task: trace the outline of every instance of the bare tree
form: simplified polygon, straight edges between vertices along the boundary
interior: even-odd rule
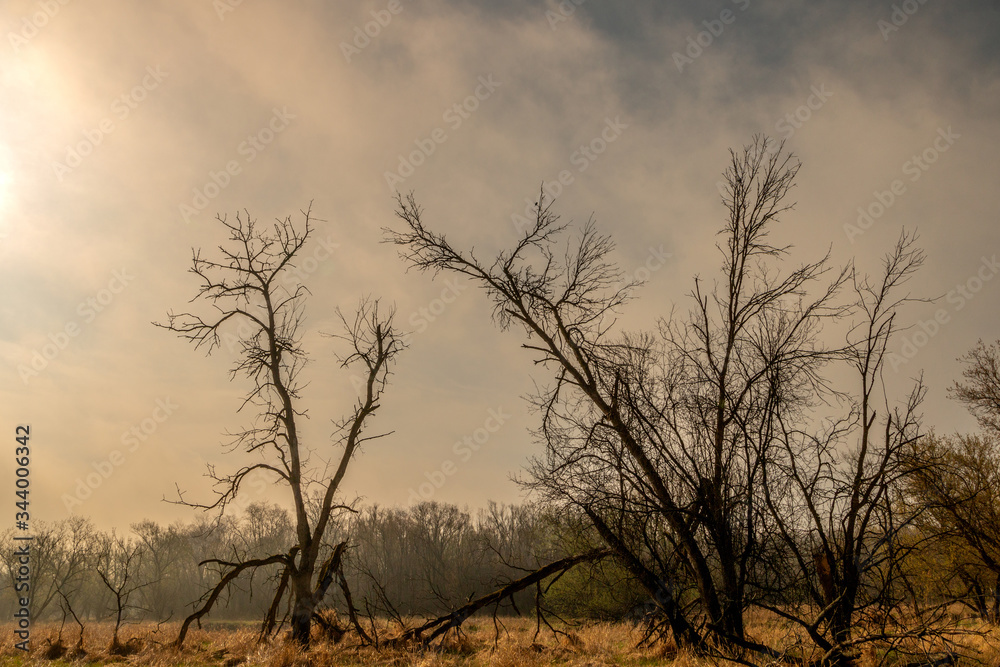
[[[535,223],[514,246],[488,265],[454,249],[445,238],[426,229],[414,199],[400,200],[398,214],[408,228],[388,235],[409,262],[420,269],[456,271],[481,282],[495,303],[495,315],[502,328],[522,324],[529,339],[523,346],[554,372],[557,384],[534,399],[543,419],[539,434],[548,451],[532,466],[533,486],[552,500],[585,512],[610,548],[664,610],[678,643],[700,645],[704,638],[679,605],[676,569],[682,567],[695,584],[710,636],[750,646],[743,629],[744,594],[759,513],[750,492],[759,474],[759,453],[748,437],[764,416],[780,363],[783,387],[816,385],[816,367],[833,355],[814,344],[818,318],[836,313],[828,304],[844,280],[842,274],[816,300],[801,303],[806,285],[823,275],[825,260],[805,265],[782,277],[766,271],[762,263],[786,252],[767,243],[768,226],[788,207],[784,202],[799,165],[761,139],[733,157],[727,176],[729,218],[721,245],[725,280],[721,290],[709,295],[695,282],[696,313],[689,326],[675,327],[664,321],[661,340],[647,334],[609,338],[615,311],[626,301],[635,285],[620,282],[620,272],[608,259],[614,245],[589,222],[560,262],[555,245],[564,227],[540,200]],[[787,391],[784,400],[803,400]]]
[[[903,613],[908,584],[903,562],[915,545],[911,533],[922,507],[901,505],[899,499],[911,471],[910,454],[923,436],[919,408],[926,390],[919,378],[903,401],[897,405],[881,378],[888,347],[899,327],[896,320],[899,308],[913,299],[900,291],[925,260],[923,252],[916,247],[916,236],[904,232],[884,261],[883,272],[876,280],[852,270],[851,278],[858,320],[849,330],[846,358],[856,377],[859,392],[838,396],[846,405],[846,413],[812,429],[803,428],[803,417],[776,404],[770,412],[766,438],[777,445],[764,463],[762,487],[771,519],[781,540],[785,577],[774,578],[772,586],[797,593],[759,602],[761,606],[803,627],[827,664],[848,664],[859,646],[872,641],[933,634],[931,621]]]
[[[981,339],[974,348],[958,360],[964,362],[963,381],[957,381],[950,389],[951,396],[965,405],[977,419],[984,432],[980,435],[932,436],[911,450],[906,490],[908,504],[920,508],[924,513],[918,525],[921,533],[931,544],[923,550],[922,557],[937,561],[936,566],[942,575],[935,582],[946,599],[955,599],[971,607],[980,617],[994,624],[1000,623],[1000,533],[997,528],[1000,518],[1000,498],[996,492],[1000,481],[1000,449],[996,440],[1000,430],[1000,341],[987,346]]]
[[[37,522],[32,547],[32,595],[30,599],[30,611],[33,618],[40,618],[52,611],[53,602],[58,604],[60,591],[71,597],[75,596],[83,586],[88,567],[92,562],[92,554],[96,532],[88,519],[78,516],[72,516],[53,523]],[[15,586],[17,567],[14,547],[4,549],[3,560],[11,588]],[[9,530],[0,535],[0,540],[5,546],[12,543],[13,530]]]
[[[174,612],[172,605],[176,599],[175,595],[178,582],[177,571],[181,560],[186,554],[175,527],[164,528],[149,519],[130,526],[136,538],[142,545],[147,555],[142,564],[142,578],[149,582],[148,586],[142,590],[143,606],[156,618],[160,620],[170,619]]]
[[[898,487],[901,453],[917,437],[920,385],[900,410],[884,414],[885,441],[875,444],[875,394],[898,300],[889,294],[920,264],[907,236],[891,257],[885,283],[876,287],[854,276],[858,304],[838,298],[854,275],[849,266],[828,276],[828,257],[785,270],[788,248],[770,241],[775,221],[792,206],[786,201],[799,167],[796,159],[760,136],[741,151],[732,151],[723,199],[729,217],[720,232],[721,278],[712,286],[697,278],[691,296],[695,306],[686,320],[662,320],[659,333],[611,334],[616,315],[635,290],[611,261],[613,242],[588,222],[578,237],[560,249],[565,227],[540,198],[535,223],[490,263],[455,248],[443,235],[427,228],[413,195],[398,198],[397,214],[405,227],[385,232],[410,267],[463,274],[480,284],[494,304],[494,318],[502,329],[521,327],[535,362],[551,370],[554,382],[531,399],[542,420],[537,433],[546,453],[531,464],[526,484],[555,506],[584,515],[619,562],[656,602],[676,642],[732,658],[755,652],[770,660],[785,659],[783,648],[763,645],[746,634],[743,614],[754,605],[782,612],[791,595],[803,595],[810,584],[823,612],[820,618],[800,621],[827,662],[845,661],[852,648],[847,630],[859,617],[859,590],[879,564],[897,567],[895,547],[900,524],[892,514],[892,491]],[[827,366],[848,361],[863,375],[862,400],[830,430],[815,436],[812,413],[817,407],[846,398],[828,381]],[[823,325],[839,323],[860,307],[865,324],[842,345],[824,345]],[[848,457],[837,446],[851,425],[860,424],[860,446]],[[820,583],[809,543],[818,538],[825,572]],[[862,642],[886,635],[878,631],[866,634]],[[826,449],[815,456],[810,443]]]
[[[729,216],[720,233],[721,276],[710,289],[697,277],[691,297],[695,305],[687,319],[660,322],[665,346],[662,367],[628,385],[627,401],[646,438],[657,443],[684,501],[683,510],[696,543],[707,545],[702,556],[690,556],[691,548],[681,545],[687,561],[696,563],[696,582],[715,633],[734,645],[761,650],[747,642],[742,614],[753,598],[749,592],[774,546],[772,526],[762,492],[775,443],[771,435],[774,413],[800,414],[830,393],[823,372],[829,362],[843,357],[843,348],[823,346],[819,335],[825,321],[845,315],[847,308],[834,302],[848,276],[843,269],[824,285],[819,282],[828,271],[828,257],[787,270],[781,268],[791,248],[772,244],[773,224],[793,206],[786,201],[800,166],[795,158],[761,137],[741,151],[731,151],[722,201]]]
[[[1000,449],[996,440],[1000,432],[1000,340],[989,345],[980,340],[975,347],[959,359],[965,364],[962,374],[965,381],[956,381],[950,391],[952,397],[964,404],[977,419],[984,432],[980,435],[958,435],[951,437],[934,437],[922,448],[913,452],[914,473],[908,489],[914,501],[926,508],[930,517],[922,526],[935,536],[938,548],[948,554],[948,569],[965,586],[958,598],[972,607],[983,618],[995,624],[1000,622],[1000,533],[997,528],[1000,517],[1000,499],[997,494],[1000,477]]]
[[[339,360],[343,367],[360,367],[365,378],[363,391],[352,412],[335,423],[334,441],[340,455],[326,457],[300,440],[299,420],[306,416],[297,406],[302,387],[297,378],[307,358],[301,346],[305,286],[286,288],[282,276],[289,271],[312,233],[310,210],[305,210],[303,226],[295,226],[290,217],[278,221],[270,228],[260,225],[245,212],[232,223],[220,215],[219,220],[229,234],[228,244],[218,247],[218,259],[208,259],[195,250],[191,270],[202,282],[195,299],[207,301],[217,310],[211,319],[192,313],[170,314],[166,324],[159,324],[211,352],[220,344],[220,329],[229,323],[244,325],[249,332],[240,338],[241,352],[231,376],[243,375],[252,385],[239,410],[251,406],[257,411],[252,425],[232,435],[231,449],[241,449],[259,459],[227,475],[208,469],[219,494],[211,504],[190,503],[180,496],[180,503],[224,512],[249,474],[259,471],[290,489],[296,542],[285,552],[262,558],[207,561],[219,568],[222,579],[200,606],[183,624],[177,642],[181,643],[190,624],[209,611],[223,588],[243,571],[277,564],[282,572],[272,608],[288,593],[292,597],[291,628],[295,641],[308,646],[312,619],[331,582],[320,575],[324,569],[319,561],[324,537],[333,516],[344,507],[337,502],[339,489],[353,456],[365,442],[388,434],[365,435],[365,428],[379,408],[391,364],[404,347],[393,324],[393,312],[381,310],[377,300],[364,299],[351,319],[338,312],[343,331],[332,336],[345,342],[349,352]],[[315,490],[317,506],[310,517],[310,492]]]
[[[145,610],[132,600],[138,592],[155,582],[141,579],[144,562],[150,554],[141,540],[131,540],[113,533],[102,537],[95,569],[101,581],[111,595],[111,614],[114,618],[113,636],[109,650],[112,654],[123,654],[134,652],[135,642],[121,643],[120,638],[121,629],[130,619],[131,612]]]
[[[1000,434],[1000,340],[986,346],[981,339],[974,348],[960,359],[966,366],[962,373],[966,382],[955,382],[951,392],[953,397],[963,403],[979,421],[981,426],[995,435]]]
[[[908,491],[914,504],[925,509],[927,515],[921,526],[924,532],[934,537],[935,547],[947,557],[941,568],[955,575],[965,590],[955,591],[957,599],[971,606],[983,619],[1000,625],[1000,449],[995,438],[976,435],[958,435],[953,437],[934,436],[913,451],[913,471],[909,478]]]

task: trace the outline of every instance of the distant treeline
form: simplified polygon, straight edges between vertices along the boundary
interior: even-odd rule
[[[75,516],[57,522],[36,524],[32,546],[31,611],[34,620],[72,618],[70,610],[84,621],[115,618],[120,603],[126,620],[182,620],[219,580],[218,564],[199,564],[208,559],[243,560],[285,552],[296,542],[289,512],[275,505],[252,504],[240,516],[164,526],[149,520],[134,524],[127,533],[97,530],[89,519]],[[424,502],[407,508],[368,506],[347,515],[347,521],[330,529],[326,549],[347,540],[344,572],[356,606],[367,614],[383,616],[439,615],[545,564],[574,552],[579,546],[578,528],[536,505],[491,505],[474,513],[451,504]],[[623,578],[610,563],[569,572],[545,596],[546,609],[565,615],[610,618],[626,615],[643,600],[643,592]],[[271,603],[279,572],[276,566],[239,577],[210,617],[217,620],[261,619]],[[0,607],[8,618],[15,608],[15,564],[12,529],[0,536],[5,561]],[[525,590],[499,607],[500,614],[532,612],[537,591]],[[335,587],[324,603],[344,612],[341,590]]]

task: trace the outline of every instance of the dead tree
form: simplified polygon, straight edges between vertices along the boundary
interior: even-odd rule
[[[84,638],[85,626],[72,606],[69,599],[61,589],[58,592],[62,601],[60,606],[63,612],[63,624],[67,614],[71,615],[79,628],[79,635],[76,643],[73,649],[70,653],[70,657],[83,657],[87,653],[84,649]],[[62,624],[61,627],[58,641],[61,643]]]
[[[528,341],[522,345],[536,355],[536,361],[553,370],[558,386],[538,402],[555,402],[567,394],[595,426],[578,429],[588,434],[603,435],[626,451],[619,456],[633,460],[636,473],[677,532],[686,534],[688,546],[698,559],[701,553],[677,502],[615,396],[612,346],[603,340],[614,311],[628,299],[632,284],[619,284],[619,273],[606,257],[614,247],[610,239],[598,234],[593,224],[587,224],[579,241],[567,252],[565,263],[557,261],[555,245],[565,228],[545,204],[539,200],[536,221],[511,249],[500,253],[493,262],[482,263],[472,254],[455,250],[443,235],[425,228],[421,211],[412,195],[405,199],[399,197],[397,214],[406,224],[402,231],[386,230],[390,241],[400,246],[401,255],[411,266],[436,273],[442,270],[466,275],[482,285],[494,303],[494,317],[502,328],[523,325]],[[666,599],[659,593],[671,589],[653,574],[642,581],[653,598]],[[698,640],[688,623],[679,628],[678,642]],[[567,493],[566,503],[579,507],[586,499]],[[550,454],[554,468],[563,462],[561,451]],[[625,552],[618,556],[628,565],[638,561]],[[543,441],[553,443],[551,427],[546,430]],[[575,440],[583,450],[589,436]],[[613,467],[602,460],[600,464],[614,476]]]
[[[448,614],[429,620],[418,626],[407,630],[397,637],[389,641],[389,645],[404,645],[412,641],[428,644],[436,639],[443,637],[451,630],[457,630],[470,617],[481,609],[494,605],[522,590],[538,585],[550,577],[559,576],[576,566],[585,563],[592,563],[611,556],[612,552],[606,549],[599,549],[557,560],[501,587],[488,595],[472,600]]]
[[[112,601],[111,614],[114,618],[114,629],[109,651],[113,654],[126,654],[134,651],[136,643],[131,640],[123,644],[120,640],[120,629],[128,622],[130,613],[134,611],[146,611],[143,607],[133,602],[133,597],[143,589],[155,583],[141,579],[144,562],[149,555],[143,542],[136,540],[130,540],[113,532],[103,540],[95,569],[101,581],[110,593]]]
[[[636,285],[621,282],[619,270],[608,260],[614,244],[589,223],[561,258],[555,246],[564,228],[543,201],[538,202],[536,220],[515,245],[488,264],[453,248],[444,237],[425,228],[414,198],[400,199],[397,213],[407,228],[388,234],[407,262],[421,270],[461,272],[482,284],[493,301],[499,326],[522,325],[528,340],[522,345],[555,374],[556,385],[533,400],[543,419],[538,438],[547,446],[546,456],[533,464],[531,485],[553,501],[584,512],[620,560],[664,610],[678,643],[700,645],[706,638],[761,649],[745,638],[742,617],[761,511],[750,492],[759,478],[761,453],[748,435],[762,421],[778,363],[783,364],[782,387],[815,385],[817,368],[835,354],[815,344],[818,319],[838,313],[829,303],[845,278],[837,277],[814,300],[804,300],[805,288],[825,273],[825,259],[799,267],[781,277],[762,268],[765,262],[780,258],[787,250],[769,244],[767,236],[774,221],[790,206],[784,201],[799,167],[793,158],[760,139],[740,153],[734,152],[728,173],[728,221],[722,232],[723,284],[709,295],[696,280],[696,309],[689,326],[663,322],[660,339],[648,333],[610,339],[609,328]],[[679,564],[696,589],[706,632],[678,606],[679,575],[669,564]],[[802,400],[786,391],[787,400]]]
[[[774,224],[792,205],[786,201],[799,167],[797,160],[762,137],[731,155],[723,199],[728,217],[720,233],[721,276],[713,286],[697,278],[691,295],[694,306],[687,320],[662,320],[659,333],[611,334],[616,315],[635,290],[609,258],[614,245],[589,222],[577,238],[560,247],[565,228],[541,198],[533,225],[522,233],[514,245],[487,262],[454,247],[444,235],[429,229],[413,196],[397,198],[402,230],[385,230],[411,268],[465,275],[480,285],[493,303],[495,320],[503,330],[516,326],[524,332],[523,345],[555,380],[532,399],[542,421],[537,433],[546,453],[531,463],[526,484],[555,506],[585,515],[608,547],[662,610],[677,643],[732,657],[756,653],[770,660],[784,659],[783,648],[756,643],[746,633],[742,617],[748,608],[762,603],[779,610],[783,583],[809,575],[815,594],[822,596],[811,553],[797,559],[788,544],[802,551],[798,527],[812,520],[800,496],[792,492],[811,464],[797,439],[810,428],[811,410],[826,401],[843,399],[828,380],[827,367],[844,361],[859,364],[869,385],[880,369],[887,334],[881,319],[866,340],[826,345],[823,326],[842,321],[859,306],[839,298],[852,279],[850,267],[831,272],[826,258],[785,269],[789,248],[772,243]],[[817,521],[830,544],[824,558],[834,579],[831,589],[846,596],[837,613],[856,620],[858,608],[850,590],[864,574],[846,571],[849,559],[862,557],[861,569],[869,573],[877,562],[896,567],[895,553],[886,548],[870,561],[872,541],[899,528],[888,516],[900,452],[915,436],[919,388],[898,414],[882,415],[886,442],[875,446],[874,389],[866,384],[864,403],[852,415],[864,421],[861,450],[839,470],[847,492],[831,504],[819,498],[820,488],[806,478],[807,495],[832,513]],[[816,650],[837,652],[840,642],[816,632]],[[825,481],[831,461],[821,462],[818,475]],[[850,537],[832,533],[842,519]],[[695,604],[681,603],[684,590]]]
[[[983,429],[990,432],[995,436],[1000,435],[1000,340],[988,346],[981,339],[974,348],[959,360],[965,363],[963,374],[964,382],[956,381],[951,390],[952,397],[964,404],[977,419]]]
[[[223,588],[242,571],[276,564],[281,570],[274,608],[285,594],[292,595],[291,628],[295,641],[308,646],[313,615],[331,582],[317,579],[324,566],[319,560],[324,536],[335,514],[344,507],[336,501],[349,464],[363,443],[389,434],[365,435],[365,429],[379,408],[392,363],[404,346],[393,324],[393,311],[381,311],[377,300],[364,299],[351,319],[338,312],[343,331],[330,335],[346,343],[347,354],[338,359],[342,367],[360,368],[365,380],[360,398],[349,414],[335,423],[333,456],[300,440],[299,420],[306,416],[297,405],[302,387],[297,378],[308,356],[301,346],[305,286],[281,279],[291,270],[312,232],[310,210],[305,210],[303,226],[295,226],[290,217],[277,220],[271,228],[260,225],[245,212],[232,223],[220,215],[219,220],[229,234],[228,243],[220,246],[214,260],[194,251],[191,270],[202,282],[194,300],[208,301],[217,311],[210,319],[194,313],[169,314],[167,324],[157,324],[211,351],[219,346],[223,327],[241,325],[240,354],[231,377],[244,376],[252,385],[239,409],[254,408],[254,424],[233,435],[231,446],[259,458],[227,475],[210,468],[208,473],[217,485],[214,503],[190,503],[179,493],[179,503],[222,513],[238,495],[246,476],[259,470],[290,490],[296,541],[288,552],[245,561],[214,561],[222,570],[222,579],[183,625],[177,643],[182,643],[190,623],[209,611]],[[310,515],[310,495],[315,491],[319,506]]]
[[[776,404],[769,409],[769,419],[759,438],[773,443],[771,454],[763,462],[761,487],[770,522],[779,537],[786,578],[774,580],[783,591],[796,590],[796,597],[777,595],[759,605],[802,627],[827,664],[850,664],[857,647],[872,640],[893,641],[908,635],[934,635],[933,624],[911,614],[904,619],[903,593],[908,585],[904,563],[914,545],[910,531],[922,508],[899,503],[910,470],[909,454],[923,437],[919,408],[926,390],[919,379],[902,401],[896,402],[881,379],[889,348],[899,328],[897,319],[900,307],[913,299],[903,292],[905,284],[925,260],[912,234],[903,233],[892,252],[885,257],[882,275],[875,280],[852,269],[856,321],[849,330],[845,361],[853,371],[858,391],[837,396],[845,411],[815,426],[787,406]]]

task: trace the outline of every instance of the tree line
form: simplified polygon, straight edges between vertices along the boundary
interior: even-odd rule
[[[216,582],[219,570],[204,561],[211,559],[225,560],[265,558],[295,539],[288,511],[274,504],[252,503],[240,515],[165,526],[149,520],[134,524],[124,533],[96,528],[90,519],[79,516],[37,525],[33,547],[32,595],[29,608],[33,619],[73,623],[111,621],[123,628],[137,621],[181,620]],[[345,578],[359,608],[366,614],[399,618],[447,614],[458,603],[488,592],[525,572],[568,555],[576,549],[576,528],[539,505],[501,505],[492,503],[474,513],[452,504],[427,501],[404,508],[373,505],[358,508],[330,531],[330,543],[349,537],[351,545],[345,559]],[[620,618],[642,602],[641,592],[605,575],[602,589],[590,581],[568,579],[550,595],[552,612],[575,617]],[[266,575],[246,572],[234,580],[212,618],[218,620],[250,620],[262,618],[271,600],[259,592],[275,584]],[[0,608],[12,614],[16,606],[14,584],[18,569],[13,547],[13,529],[0,534],[4,555]],[[498,606],[504,616],[533,609],[533,591],[524,591]],[[331,595],[321,602],[346,616],[347,610],[342,597]]]

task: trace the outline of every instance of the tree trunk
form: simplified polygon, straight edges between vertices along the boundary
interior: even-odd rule
[[[409,629],[387,642],[387,646],[400,646],[414,640],[427,644],[451,630],[460,627],[464,621],[481,609],[493,605],[498,605],[501,600],[508,598],[520,591],[537,584],[554,575],[561,575],[578,564],[598,561],[613,554],[609,549],[595,549],[579,555],[567,557],[551,563],[507,584],[492,593],[469,602],[453,612],[429,621],[420,626]]]
[[[994,625],[1000,625],[1000,575],[998,575],[994,588],[992,611],[990,618],[987,620]]]
[[[293,575],[293,588],[294,600],[290,623],[291,631],[293,640],[303,648],[309,648],[312,618],[316,606],[314,597],[311,590],[311,576],[307,573],[300,572]]]
[[[583,509],[605,542],[615,554],[620,562],[637,580],[648,593],[667,618],[677,647],[695,648],[701,644],[702,639],[698,632],[687,619],[682,608],[677,601],[668,582],[650,571],[598,514],[591,507],[584,506]]]
[[[985,621],[990,622],[994,622],[991,618],[991,611],[985,590],[979,580],[974,577],[970,577],[969,586],[969,594],[972,599],[972,605],[980,618]]]
[[[729,639],[744,639],[742,592],[737,571],[738,556],[736,552],[732,523],[723,504],[721,482],[702,478],[698,492],[700,501],[705,505],[705,510],[710,522],[707,526],[720,561],[721,587],[720,604],[715,614],[709,606],[708,610],[714,631],[724,643]],[[721,430],[717,436],[720,442],[723,436]],[[710,579],[708,584],[715,586],[715,581]]]
[[[858,588],[856,584],[845,584],[840,598],[830,618],[830,626],[834,644],[840,644],[850,641],[852,634],[852,624]]]

